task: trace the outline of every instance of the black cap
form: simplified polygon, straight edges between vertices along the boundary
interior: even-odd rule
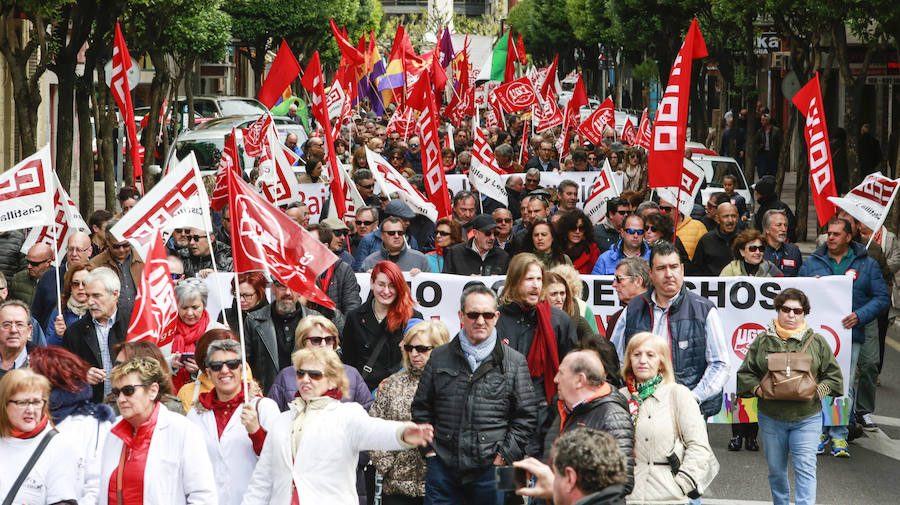
[[[763,197],[773,195],[775,192],[775,177],[771,175],[767,175],[760,178],[757,183],[753,185],[753,189]]]
[[[475,216],[469,224],[470,229],[478,230],[483,232],[488,231],[494,229],[498,227],[494,218],[487,214],[480,214]]]

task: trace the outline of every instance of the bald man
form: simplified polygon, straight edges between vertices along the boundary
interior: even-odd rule
[[[723,268],[733,260],[731,248],[737,233],[737,227],[739,220],[739,215],[736,206],[728,201],[718,205],[715,216],[717,227],[703,235],[699,241],[692,260],[691,275],[698,275],[718,276]]]
[[[76,232],[69,237],[64,258],[58,268],[51,268],[44,273],[38,282],[31,308],[33,317],[40,323],[41,327],[46,327],[50,313],[57,304],[57,269],[59,273],[59,280],[63,278],[69,266],[85,265],[88,261],[92,250],[92,245],[90,236],[82,232]],[[60,281],[59,292],[63,287]]]
[[[12,278],[9,283],[9,298],[22,301],[29,306],[34,298],[38,280],[51,266],[53,255],[51,247],[47,243],[40,242],[32,246],[28,251],[26,255],[26,269],[18,271]]]

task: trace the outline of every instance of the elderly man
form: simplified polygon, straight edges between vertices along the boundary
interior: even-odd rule
[[[621,361],[626,347],[631,337],[640,332],[649,331],[662,336],[672,343],[672,359],[676,380],[690,389],[704,416],[711,417],[720,411],[723,397],[722,392],[728,377],[728,349],[720,317],[714,304],[709,300],[688,290],[684,285],[684,269],[678,252],[673,245],[667,242],[661,242],[652,249],[650,260],[650,276],[652,285],[648,291],[631,300],[617,322],[610,341],[616,346]]]
[[[288,133],[285,140],[285,146],[295,154],[298,156],[298,160],[294,163],[299,164],[299,158],[303,154],[302,150],[298,145],[298,136],[294,133]]]
[[[613,436],[626,459],[628,478],[623,491],[623,497],[631,492],[634,482],[634,427],[630,418],[628,400],[605,380],[606,374],[600,355],[595,350],[581,350],[568,353],[560,364],[558,373],[554,379],[558,389],[558,415],[545,443],[548,453],[554,441],[561,435],[567,432],[583,428],[591,428],[606,432]]]
[[[717,224],[716,228],[706,233],[697,244],[692,261],[694,275],[718,276],[722,270],[732,259],[731,247],[738,232],[737,227],[739,220],[737,207],[728,201],[718,204],[714,218]]]
[[[119,295],[118,310],[120,316],[126,323],[130,322],[131,315],[137,293],[140,288],[144,263],[135,250],[128,241],[118,241],[109,231],[117,224],[119,220],[113,219],[108,222],[106,227],[107,241],[107,249],[102,253],[91,260],[89,264],[92,269],[103,266],[109,268],[118,274],[121,286]]]
[[[612,335],[615,326],[624,309],[633,298],[645,292],[650,285],[649,264],[644,258],[635,257],[621,259],[615,270],[612,286],[616,291],[621,308],[608,318],[605,330],[606,337]]]
[[[503,500],[494,487],[494,465],[507,465],[524,457],[527,443],[537,419],[535,395],[525,356],[502,343],[495,328],[498,315],[496,294],[484,285],[476,284],[465,289],[461,297],[459,316],[463,328],[449,344],[434,349],[424,369],[411,406],[412,421],[419,423],[431,423],[435,430],[434,440],[426,455],[427,466],[425,488],[427,503],[461,503],[503,505]]]
[[[508,144],[501,144],[495,148],[494,152],[498,167],[506,173],[519,173],[524,172],[523,166],[514,161],[515,152],[512,146]]]
[[[452,203],[453,209],[453,218],[460,223],[463,228],[464,235],[471,229],[468,225],[477,213],[477,203],[475,195],[469,191],[460,191],[454,195]]]
[[[112,270],[106,267],[100,267],[90,271],[85,280],[85,288],[88,299],[89,314],[69,326],[63,336],[62,346],[75,354],[88,363],[90,367],[87,376],[87,382],[93,386],[92,402],[101,404],[108,393],[112,390],[108,377],[114,363],[113,348],[118,344],[125,341],[129,321],[121,318],[117,312],[120,289],[119,276]]]
[[[29,305],[33,303],[38,281],[44,273],[51,268],[51,263],[53,256],[53,252],[51,248],[48,244],[42,242],[38,242],[29,249],[26,255],[26,269],[18,271],[10,280],[9,285],[9,298],[20,300]]]
[[[355,230],[350,236],[350,251],[355,254],[362,238],[378,229],[379,225],[379,207],[368,206],[357,210],[355,221]]]
[[[166,244],[168,254],[177,256],[185,259],[190,253],[188,236],[190,233],[190,228],[176,228],[172,230],[172,234]]]
[[[28,366],[28,352],[36,346],[28,340],[33,328],[31,315],[27,305],[17,300],[9,300],[0,304],[0,379],[11,370]]]
[[[495,219],[486,214],[480,214],[471,221],[473,233],[473,237],[466,242],[449,247],[444,252],[444,273],[463,275],[501,275],[506,273],[509,260],[509,255],[496,244],[496,236],[499,227]]]
[[[231,272],[233,264],[230,246],[216,240],[215,235],[207,235],[202,229],[190,228],[189,242],[190,254],[184,261],[184,269],[186,277],[204,277],[213,272],[213,261],[215,261],[215,267],[220,272]]]
[[[768,175],[760,178],[753,186],[754,196],[758,204],[754,218],[754,227],[760,231],[764,231],[762,224],[762,218],[768,210],[782,210],[787,218],[787,233],[786,238],[789,242],[794,240],[796,225],[796,218],[789,206],[779,199],[776,193],[776,182],[774,176]]]
[[[513,216],[510,210],[505,208],[498,208],[491,214],[497,225],[496,236],[496,243],[498,247],[505,250],[512,237]]]
[[[365,272],[372,270],[376,264],[382,261],[390,261],[398,265],[401,271],[408,271],[414,274],[424,271],[429,273],[430,267],[427,257],[422,253],[408,247],[404,239],[405,227],[400,218],[391,215],[381,223],[381,231],[382,247],[380,251],[372,252],[362,263],[361,270]]]
[[[761,221],[766,242],[764,254],[764,259],[769,261],[776,265],[786,277],[793,277],[797,276],[803,263],[802,254],[797,246],[787,242],[788,226],[788,217],[782,209],[769,209],[762,217]]]
[[[600,255],[592,270],[592,275],[613,275],[621,259],[633,257],[639,257],[645,260],[649,260],[650,248],[643,239],[644,233],[644,220],[635,213],[627,217],[620,232],[621,237],[618,243]]]
[[[371,206],[379,206],[379,197],[374,193],[375,183],[374,176],[370,170],[366,169],[358,169],[353,175],[353,180],[359,193],[366,205]]]
[[[524,194],[526,195],[536,190],[540,189],[541,173],[537,168],[531,168],[527,170],[525,177],[525,190]]]
[[[383,219],[394,217],[400,220],[403,226],[404,236],[408,241],[409,248],[419,251],[419,244],[415,237],[409,236],[409,228],[411,221],[417,216],[407,204],[400,200],[395,199],[388,202],[383,211]],[[362,264],[367,257],[381,250],[383,245],[383,239],[380,225],[377,225],[373,232],[361,238],[354,254],[354,270],[358,272],[363,271]]]
[[[50,314],[57,303],[57,292],[61,292],[63,288],[62,283],[57,288],[57,270],[60,278],[64,278],[68,266],[78,266],[86,264],[90,258],[92,247],[90,236],[82,232],[76,232],[70,235],[67,243],[66,256],[59,267],[47,270],[41,277],[37,284],[34,299],[31,306],[32,315],[38,322],[41,327],[46,327]]]
[[[307,204],[304,202],[291,202],[285,211],[286,215],[297,223],[302,227],[306,228],[309,224],[309,210]]]

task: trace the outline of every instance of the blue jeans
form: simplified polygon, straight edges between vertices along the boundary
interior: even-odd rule
[[[425,482],[426,492],[424,499],[424,505],[457,505],[461,504],[478,505],[503,505],[506,493],[496,491],[494,477],[494,467],[490,466],[473,481],[466,484],[459,483],[452,474],[450,470],[446,468],[437,456],[427,458]]]
[[[776,420],[758,412],[758,421],[768,467],[768,477],[774,505],[788,505],[790,501],[790,488],[788,478],[788,455],[791,455],[795,480],[795,505],[814,505],[816,496],[816,461],[821,422],[821,414],[817,414],[802,420],[790,422]]]
[[[855,410],[856,386],[855,376],[861,348],[863,343],[853,342],[851,348],[851,358],[849,371],[850,377],[843,377],[843,383],[847,398],[850,402],[850,407],[849,412],[851,417],[850,422],[855,422],[853,418]],[[833,440],[838,439],[847,440],[849,432],[848,428],[845,424],[840,426],[823,426],[822,433],[827,435]]]

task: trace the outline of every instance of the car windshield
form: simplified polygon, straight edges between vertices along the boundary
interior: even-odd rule
[[[221,100],[219,104],[221,108],[223,116],[242,115],[257,115],[266,111],[266,109],[258,102],[251,100],[244,100],[235,99],[231,100]]]
[[[725,175],[730,175],[734,176],[736,182],[735,189],[747,189],[744,183],[744,179],[742,176],[740,167],[736,162],[723,160],[724,161],[712,161],[713,177],[709,184],[710,186],[719,187],[723,187],[723,179]]]
[[[221,152],[224,148],[224,137],[219,138],[198,140],[189,140],[177,142],[175,146],[175,154],[179,160],[184,159],[190,152],[194,152],[200,170],[213,170],[220,159]]]

